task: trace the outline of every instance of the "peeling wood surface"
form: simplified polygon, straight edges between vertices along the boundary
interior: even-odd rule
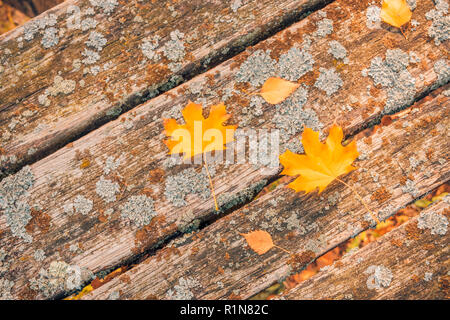
[[[230,54],[253,43],[273,32],[291,20],[326,0],[281,0],[251,0],[240,6],[233,6],[234,1],[107,1],[69,0],[0,38],[0,177],[50,153],[128,109],[153,96],[176,85],[185,77],[190,77],[224,59]]]
[[[399,48],[407,53],[415,52],[421,63],[408,63],[408,71],[415,80],[415,88],[404,104],[449,80],[435,66],[438,61],[446,57],[445,49],[446,43],[437,46],[427,38],[429,24],[422,16],[434,7],[431,1],[421,1],[415,11],[420,24],[405,40],[401,34],[385,28],[373,29],[366,28],[366,12],[369,2],[338,1],[315,13],[299,23],[181,86],[149,101],[30,166],[34,179],[34,183],[24,201],[33,208],[33,215],[22,238],[12,235],[4,214],[0,218],[0,230],[11,264],[7,278],[15,283],[12,293],[14,297],[46,298],[43,290],[29,291],[29,280],[37,277],[40,269],[46,270],[57,261],[96,272],[118,265],[153,247],[168,236],[195,226],[198,221],[213,217],[213,202],[208,192],[208,181],[197,164],[170,166],[162,132],[162,118],[178,116],[177,107],[182,107],[190,100],[209,106],[223,100],[234,117],[228,121],[241,127],[287,129],[302,128],[301,123],[291,123],[292,119],[305,118],[304,124],[310,127],[327,128],[335,121],[344,127],[347,133],[354,132],[380,116],[390,100],[386,98],[388,89],[375,87],[373,79],[363,75],[363,70],[369,68],[375,56],[384,59],[388,48]],[[362,172],[366,180],[378,173],[382,183],[382,171],[388,177],[394,176],[398,178],[389,182],[393,189],[389,191],[395,199],[394,205],[404,205],[415,197],[404,193],[400,184],[408,174],[412,174],[419,194],[423,193],[448,179],[445,169],[449,156],[443,152],[445,139],[418,137],[420,123],[396,129],[396,134],[402,137],[402,144],[389,151],[379,149],[382,144],[388,147],[390,143],[369,137],[362,139],[360,150],[377,157],[370,172]],[[307,99],[276,106],[261,103],[261,114],[254,114],[250,99],[242,90],[255,91],[259,87],[237,82],[237,74],[245,69],[245,62],[253,51],[271,49],[270,57],[277,60],[295,44],[304,49],[308,44],[308,34],[311,40],[309,51],[314,60],[312,70],[299,77],[308,92]],[[280,169],[269,170],[248,164],[235,164],[227,166],[215,164],[213,181],[222,210],[249,200],[264,184],[266,180],[275,176]],[[156,215],[148,226],[141,227],[132,222],[128,214],[122,215],[123,207],[134,195],[152,199]],[[335,93],[328,97],[323,85],[314,86],[320,75],[320,68],[329,69],[335,67],[344,85]],[[411,170],[409,159],[417,149],[403,149],[405,138],[413,143],[429,145],[431,160]],[[248,296],[284,275],[288,267],[285,265],[278,275],[271,274],[258,280],[252,290],[246,289],[239,295]],[[336,60],[333,54],[328,53],[331,40],[339,41],[347,50],[348,64]],[[320,230],[330,243],[337,243],[363,227],[359,225],[338,237],[335,230]],[[437,117],[448,109],[447,97],[432,98],[444,107],[427,115],[435,122],[445,121]],[[301,199],[311,201],[311,208],[317,208],[316,212],[310,212],[312,222],[322,209],[319,197],[312,195]],[[350,223],[361,223],[362,209],[354,200],[347,205],[354,209]],[[326,18],[333,22],[333,33],[324,36],[316,32]],[[283,145],[298,146],[299,131],[287,132]],[[382,185],[360,182],[367,198]],[[210,295],[225,297],[230,294],[229,289],[219,289]],[[444,123],[434,132],[438,137],[447,136]],[[336,186],[329,190],[325,197],[334,196],[332,191],[341,190],[350,199],[350,194]],[[179,195],[167,191],[172,180],[172,187],[180,184]],[[389,157],[396,158],[398,150],[403,173]],[[302,64],[278,63],[292,71]],[[41,262],[35,259],[38,250],[44,250],[45,257]],[[264,267],[254,265],[258,276],[265,272]],[[62,294],[63,289],[58,286],[50,295]],[[187,204],[178,207],[173,204],[181,198]],[[188,181],[189,187],[177,182],[177,177]],[[424,177],[426,170],[432,163],[431,176]],[[268,75],[263,73],[252,77],[255,81]],[[32,243],[23,242],[27,236],[33,237]],[[162,286],[157,294],[163,296],[166,292]],[[264,66],[252,64],[257,71]],[[413,117],[424,116],[420,110]],[[369,160],[360,161],[363,168]],[[345,222],[339,225],[343,228],[349,228]],[[196,173],[189,175],[189,169],[194,169]],[[428,124],[422,130],[432,130]],[[289,214],[289,205],[284,213]],[[241,254],[240,248],[233,248]]]
[[[342,184],[335,182],[319,196],[296,194],[283,183],[274,190],[198,232],[173,242],[121,276],[85,295],[82,299],[105,299],[114,295],[124,299],[145,299],[151,297],[159,299],[228,299],[235,298],[246,299],[293,273],[298,272],[314,259],[367,228],[372,221],[367,212],[351,191]],[[366,137],[372,141],[368,153],[368,159],[357,163],[359,169],[343,178],[347,183],[351,183],[376,212],[382,221],[410,202],[414,198],[404,190],[406,174],[412,178],[419,196],[425,194],[448,180],[450,176],[448,165],[439,163],[440,156],[448,160],[448,144],[449,102],[440,95],[414,106],[389,125],[363,131],[355,139],[362,140]],[[260,228],[270,233],[275,244],[295,253],[294,257],[274,247],[260,257],[249,248],[240,233],[247,233]],[[407,164],[412,156],[431,147],[434,153],[429,160],[413,171]],[[381,188],[387,190],[387,196],[378,198],[373,196]]]
[[[283,299],[291,300],[300,299],[408,299],[450,299],[449,284],[450,278],[448,273],[450,268],[449,241],[450,232],[446,229],[444,234],[437,234],[434,229],[422,228],[420,221],[427,215],[437,215],[448,218],[450,212],[448,203],[443,201],[426,209],[419,216],[415,217],[403,225],[384,235],[380,239],[357,251],[346,255],[338,262],[297,286],[284,295]]]

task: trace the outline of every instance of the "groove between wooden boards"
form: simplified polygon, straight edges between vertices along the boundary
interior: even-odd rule
[[[119,268],[131,269],[136,265],[148,258],[157,254],[158,251],[163,249],[172,241],[185,235],[187,233],[177,232],[167,236],[163,241],[139,254],[128,259],[125,263],[121,263],[107,269],[96,272],[96,276],[108,274]],[[213,214],[203,218],[198,229],[194,230],[197,232],[202,230],[243,207],[253,202],[258,197],[260,190],[249,200],[234,207],[219,215],[215,215]],[[351,139],[363,131],[370,129],[381,123],[381,116],[372,120],[368,120],[366,125],[361,126],[352,131],[345,134],[344,139],[345,140]],[[447,85],[448,82],[433,89],[428,90],[420,95],[409,105],[402,107],[396,112],[391,114],[391,116],[399,115],[407,109],[413,107],[416,103]],[[403,206],[406,207],[437,189],[438,187],[421,194]],[[337,244],[332,248],[311,260],[308,264],[312,263],[319,258],[351,238],[351,236]],[[282,178],[283,177],[278,174],[269,179],[268,180],[261,189],[261,191],[270,184]],[[82,290],[78,290],[56,297],[59,298],[66,298]],[[369,225],[368,227],[358,233],[355,237],[371,228]],[[262,292],[277,282],[274,282],[269,285],[258,293]],[[442,185],[449,182],[449,180],[440,185]]]
[[[345,239],[331,248],[325,252],[316,257],[305,265],[304,264],[304,269],[309,265],[328,253],[332,251],[336,248],[340,246],[349,240],[355,238],[368,230],[372,229],[376,227],[370,226],[366,227],[358,233],[352,236]],[[416,198],[412,200],[399,209],[400,210],[409,206],[413,204],[417,201],[424,198],[424,197],[450,182],[450,178],[439,186],[433,189],[423,193]],[[256,296],[265,291],[276,283],[280,283],[284,279],[280,279],[274,282],[267,286],[267,287],[248,299],[248,300],[252,300]],[[385,234],[385,235],[390,233],[400,228],[403,224],[397,226]],[[430,204],[431,207],[435,205],[439,202]],[[338,261],[343,258],[341,257],[335,261]],[[395,216],[398,212],[397,212],[390,217]],[[298,270],[299,272],[302,270]]]
[[[79,132],[54,143],[47,147],[41,149],[36,153],[16,162],[13,166],[4,173],[0,172],[0,181],[7,176],[16,173],[25,166],[32,164],[50,155],[68,144],[77,140],[107,123],[117,119],[123,114],[185,83],[197,76],[202,74],[244,51],[249,47],[253,46],[271,37],[277,33],[302,20],[311,14],[324,8],[336,0],[326,0],[314,5],[305,10],[299,12],[295,11],[291,14],[287,14],[280,22],[271,24],[268,30],[260,31],[254,37],[249,39],[246,43],[242,44],[237,40],[227,45],[232,48],[225,55],[221,54],[222,50],[218,49],[210,55],[205,57],[198,62],[196,67],[189,72],[185,70],[178,73],[174,73],[166,83],[160,84],[156,89],[157,95],[150,95],[149,88],[133,93],[126,97],[126,102],[117,106],[121,108],[121,112],[113,116],[105,116],[86,127]],[[169,80],[180,75],[182,80],[172,85]]]

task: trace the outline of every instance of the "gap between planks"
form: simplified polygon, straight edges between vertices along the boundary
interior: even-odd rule
[[[316,257],[311,261],[308,264],[304,265],[304,268],[308,267],[308,265],[313,263],[320,258],[331,252],[336,248],[347,242],[351,239],[355,238],[361,235],[362,233],[375,228],[379,225],[378,224],[374,226],[369,226],[357,234],[345,239],[329,250]],[[436,190],[443,186],[449,184],[450,180],[445,182],[441,185],[437,187],[433,190],[427,192],[414,199],[409,203],[404,206],[404,209],[413,204],[417,201],[425,198],[428,194],[432,193]],[[284,289],[282,292],[277,295],[277,297],[281,297],[289,295],[291,291],[296,291],[296,288],[302,285],[305,279],[294,287],[288,290]],[[372,242],[377,244],[379,241],[383,241],[383,237],[388,235],[393,232],[402,227],[406,223],[402,223],[379,238]],[[267,289],[284,279],[280,279],[269,285],[263,290],[259,292],[252,297],[248,298],[251,300],[267,290]],[[436,207],[442,200],[438,200],[440,201],[434,202],[427,207],[419,211],[419,215],[423,211],[432,207]],[[344,254],[337,259],[333,261],[331,265],[336,264],[346,256],[345,252]],[[319,273],[324,269],[322,268],[310,278],[320,277]],[[406,222],[418,217],[416,215]],[[400,212],[396,212],[392,217],[398,214]],[[366,246],[357,249],[360,250],[366,247]],[[386,221],[381,221],[382,224]]]
[[[123,291],[123,299],[144,298],[154,290],[157,297],[163,292],[171,289],[170,285],[176,285],[176,278],[182,278],[186,279],[192,277],[204,283],[198,291],[196,297],[201,299],[220,298],[225,298],[227,286],[223,289],[215,288],[214,283],[217,279],[225,282],[225,278],[218,273],[214,273],[214,266],[226,265],[225,253],[219,244],[220,249],[216,247],[211,235],[215,235],[230,245],[234,244],[226,250],[234,261],[242,265],[243,275],[231,268],[231,273],[226,273],[226,279],[234,283],[232,288],[240,288],[244,292],[242,298],[246,299],[261,291],[253,289],[262,275],[255,274],[257,261],[262,259],[266,263],[260,262],[264,270],[270,269],[269,275],[263,274],[274,281],[268,282],[269,283],[279,280],[284,272],[275,268],[286,269],[279,260],[283,254],[274,249],[260,258],[244,245],[242,240],[239,236],[239,232],[247,232],[258,228],[244,218],[258,210],[268,210],[268,201],[272,197],[289,197],[285,200],[281,200],[273,210],[278,210],[273,214],[275,217],[284,216],[295,208],[288,205],[284,208],[283,203],[290,203],[292,196],[288,191],[281,190],[285,184],[265,196],[209,226],[205,229],[190,237],[176,249],[174,248],[159,252],[157,257],[152,257],[127,272],[125,277],[132,279],[123,284],[120,279],[113,280],[84,297],[85,299],[96,298],[105,299],[109,293]],[[417,116],[412,112],[407,113],[403,116],[402,120],[383,127],[377,128],[374,132],[387,131],[383,136],[394,139],[392,148],[410,148],[415,151],[418,146],[426,146],[439,142],[445,146],[437,147],[436,152],[445,152],[446,148],[441,136],[437,136],[433,141],[428,141],[428,145],[424,141],[423,135],[432,129],[432,119],[426,120],[431,116],[435,116],[441,119],[447,119],[439,108],[447,109],[448,105],[439,106],[438,100],[428,99],[426,110],[420,109],[424,113]],[[421,191],[416,197],[422,196],[448,180],[449,173],[440,165],[430,165],[423,169],[441,176],[431,180],[436,181]],[[406,197],[400,195],[401,201],[396,199],[384,204],[378,213],[383,220],[397,211],[389,206],[393,206],[397,209],[405,206],[412,201]],[[425,120],[428,124],[428,129],[415,128],[410,131],[412,136],[402,135],[395,133],[399,129],[393,129],[401,126],[417,119],[417,124]],[[339,204],[346,213],[349,209],[346,204],[351,202],[351,207],[358,207],[358,221],[365,212],[353,197],[351,192],[347,192],[346,196],[340,200]],[[334,239],[321,253],[325,252],[354,235],[358,234],[368,228],[367,227],[357,228],[356,233],[352,232],[342,231],[338,239]],[[303,203],[306,197],[309,201],[308,212],[301,212],[306,216],[311,215],[311,211],[318,210],[310,196],[303,196],[293,202]],[[274,239],[275,242],[292,251],[292,238],[290,241]],[[391,173],[389,178],[386,182],[392,182],[398,178],[396,174]],[[306,259],[297,270],[301,270],[312,259]],[[344,216],[337,220],[347,220],[351,224],[352,218]],[[264,222],[265,217],[255,217],[254,221]],[[378,140],[382,139],[375,133],[371,138]],[[327,191],[332,194],[337,185],[333,186]],[[331,220],[333,218],[321,215],[321,219]],[[338,226],[327,225],[337,232]],[[235,228],[231,225],[239,227],[235,230],[236,238],[232,235]],[[201,261],[194,260],[198,254]],[[383,162],[375,159],[372,162],[382,163]],[[423,136],[421,141],[414,139]],[[267,286],[267,282],[264,286],[259,285],[263,289]],[[403,172],[399,170],[399,174],[403,177]],[[378,158],[383,157],[379,151]],[[330,231],[323,230],[326,235]],[[163,272],[162,266],[168,271]],[[312,239],[314,235],[306,237]],[[368,181],[363,181],[366,186]],[[369,128],[366,132],[372,132]],[[409,157],[406,153],[403,157]],[[236,248],[236,242],[240,243]],[[178,254],[173,251],[179,250]],[[302,239],[303,243],[307,239]],[[201,249],[194,250],[196,247]],[[449,156],[444,153],[443,156]]]
[[[444,281],[448,281],[449,262],[448,247],[449,233],[448,228],[443,221],[448,221],[449,213],[449,205],[444,199],[436,203],[431,204],[417,215],[364,247],[345,255],[329,267],[321,271],[280,296],[284,299],[385,299],[405,299],[409,300],[426,299],[449,299],[449,293]],[[430,218],[438,219],[432,223]]]
[[[123,263],[114,266],[105,270],[99,271],[97,275],[108,273],[109,274],[120,268],[124,268],[124,270],[130,270],[135,266],[147,259],[158,254],[158,250],[163,250],[170,243],[181,237],[186,236],[186,234],[180,233],[176,233],[171,235],[166,239],[156,246],[151,248]],[[218,215],[213,215],[203,220],[198,228],[194,232],[199,232],[235,211],[247,206],[257,199],[265,188],[271,184],[283,178],[283,176],[276,175],[264,184],[260,192],[256,193],[251,199],[235,207],[229,209],[225,212]],[[351,140],[364,131],[373,129],[381,124],[381,118],[379,117],[364,126],[362,126],[345,135],[344,140],[345,141]],[[426,97],[423,93],[421,96],[417,98],[411,106],[406,107],[393,114],[384,117],[389,118],[387,121],[394,121],[402,117],[405,113],[409,113],[412,107]],[[311,263],[348,240],[349,239],[345,239],[334,247],[323,253],[319,256],[315,257]],[[429,191],[408,202],[405,207],[426,196],[430,191]],[[59,298],[64,298],[76,295],[80,291],[67,293]],[[427,92],[427,96],[438,92],[442,92],[442,89],[438,88],[431,92]],[[369,229],[375,227],[372,225],[362,230],[356,235],[351,235],[354,237]],[[254,295],[256,295],[268,288],[277,282],[274,282],[266,288]]]
[[[278,32],[303,19],[313,12],[318,11],[334,0],[304,0],[300,1],[284,0],[283,4],[277,3],[277,10],[267,10],[272,4],[269,0],[260,11],[262,21],[265,21],[265,25],[244,25],[235,32],[241,37],[227,35],[234,25],[229,23],[223,24],[225,29],[217,34],[225,39],[214,39],[213,44],[208,43],[208,49],[202,48],[203,42],[190,49],[197,57],[192,61],[183,61],[183,69],[172,73],[166,66],[166,74],[160,79],[140,80],[139,84],[133,84],[133,91],[124,96],[93,102],[84,99],[94,94],[86,89],[80,89],[85,96],[71,94],[67,97],[61,94],[52,98],[52,105],[48,107],[55,109],[53,105],[65,103],[65,111],[53,110],[57,117],[50,115],[38,115],[37,119],[26,119],[26,126],[32,124],[35,128],[37,123],[53,122],[52,132],[35,134],[26,129],[21,132],[13,132],[12,136],[20,136],[18,141],[8,141],[2,144],[0,139],[0,146],[7,155],[6,160],[0,161],[0,180],[10,174],[18,172],[22,167],[40,160],[125,113],[153,98],[161,95],[203,73],[244,51],[247,47],[252,46],[272,36]],[[38,95],[53,84],[48,83],[29,92],[25,90],[15,90],[18,92],[25,91],[25,95],[14,97],[14,101],[21,101],[17,106],[15,102],[8,101],[9,107],[0,113],[8,113],[0,121],[0,131],[8,132],[8,120],[12,120],[23,109],[27,110],[27,106],[38,105]],[[36,18],[40,19],[51,13],[62,15],[74,4],[80,5],[80,1],[67,1]],[[142,66],[131,74],[127,74],[128,70],[123,70],[123,81],[130,82],[138,76],[147,79]],[[19,30],[15,30],[2,38],[11,40],[20,36]],[[105,45],[112,50],[121,44],[117,38]],[[258,1],[245,2],[242,10],[253,12],[251,6]],[[219,8],[214,8],[214,13],[222,14],[227,4],[218,3]],[[52,58],[61,60],[66,48],[69,44],[65,44],[65,47]],[[96,91],[95,85],[100,82],[95,76],[94,84],[88,83],[85,87]],[[142,38],[131,39],[132,47],[139,47],[139,42]],[[111,96],[109,92],[100,90],[96,96],[106,95]],[[119,19],[123,12],[123,7],[120,13],[113,13],[112,17]],[[162,68],[164,64],[154,64],[151,68]],[[118,71],[111,71],[108,75],[114,78]],[[133,5],[128,2],[126,9],[133,10]],[[191,24],[185,32],[195,29]],[[68,73],[64,72],[62,76],[67,80]],[[89,109],[95,109],[94,114],[90,114]],[[121,59],[114,57],[107,62]],[[102,73],[101,79],[109,78]],[[3,72],[5,80],[8,69]],[[14,55],[21,56],[20,50]],[[142,54],[134,53],[141,59]],[[77,56],[77,52],[68,53]],[[189,21],[189,14],[184,18]],[[33,150],[32,155],[27,151]],[[66,39],[59,39],[60,43]],[[40,46],[35,42],[33,46]],[[134,59],[132,64],[137,65]],[[75,102],[80,99],[79,105]],[[176,25],[183,24],[178,21]],[[28,80],[36,82],[41,80]],[[126,83],[121,87],[130,85]],[[24,26],[17,29],[23,30]],[[50,69],[55,69],[51,64]],[[279,8],[283,8],[280,14]],[[270,18],[265,17],[266,13]],[[19,127],[25,124],[18,124]]]

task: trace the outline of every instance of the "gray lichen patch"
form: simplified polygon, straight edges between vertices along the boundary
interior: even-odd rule
[[[370,290],[374,289],[378,290],[389,287],[393,278],[391,270],[382,265],[371,265],[363,272],[366,274],[370,274],[366,282],[367,288]]]
[[[164,53],[164,54],[167,58],[168,59],[172,61],[180,61],[184,58],[185,54],[185,48],[184,43],[182,40],[184,36],[185,35],[178,30],[175,30],[170,33],[170,38],[172,39],[165,43],[164,47],[162,49]]]
[[[307,86],[300,86],[291,96],[281,103],[276,106],[276,113],[272,119],[272,121],[276,127],[276,128],[280,130],[280,134],[281,146],[280,151],[283,152],[290,138],[299,133],[302,132],[304,125],[317,131],[321,129],[323,125],[319,120],[317,115],[313,109],[305,109],[304,107],[308,98]],[[289,149],[294,152],[302,152],[301,141],[295,141],[296,148],[292,148],[291,145]]]
[[[101,51],[106,44],[107,43],[107,39],[100,33],[96,31],[92,31],[89,35],[88,41],[85,42],[85,44],[89,47],[95,48],[97,51]]]
[[[187,278],[181,277],[178,280],[178,284],[177,284],[172,288],[174,289],[169,289],[166,294],[166,297],[171,300],[192,300],[195,296],[193,292],[191,291],[196,289],[201,288],[201,284],[196,280],[191,278]]]
[[[404,193],[409,193],[411,196],[415,198],[419,196],[420,192],[417,187],[414,181],[407,179],[407,180],[404,186],[401,188]]]
[[[308,72],[312,70],[315,62],[312,56],[309,51],[309,47],[307,47],[300,49],[296,47],[292,47],[289,51],[281,55],[278,62],[279,66],[279,74],[282,78],[287,80],[296,81]]]
[[[95,51],[90,50],[86,48],[85,48],[83,52],[82,51],[82,56],[86,57],[82,60],[82,62],[83,64],[88,65],[94,64],[100,59],[100,55]]]
[[[116,193],[119,193],[120,189],[119,184],[110,180],[104,178],[106,177],[102,176],[101,176],[99,180],[97,181],[96,186],[96,192],[104,201],[108,203],[111,202],[116,201]]]
[[[14,282],[5,278],[1,277],[0,278],[0,300],[12,300],[14,299],[11,293],[11,289],[13,288],[14,284]]]
[[[63,79],[62,77],[58,75],[59,76],[55,76],[53,85],[49,87],[45,90],[43,94],[38,97],[38,102],[42,105],[46,106],[47,107],[49,106],[51,102],[48,96],[52,96],[54,97],[60,94],[65,95],[72,93],[75,90],[76,86],[76,81],[67,79],[67,80]]]
[[[428,35],[433,38],[436,45],[440,45],[444,41],[448,40],[450,36],[450,15],[447,15],[448,11],[448,3],[444,0],[435,0],[435,9],[433,9],[426,14],[426,18],[432,21],[432,24],[428,30]]]
[[[435,86],[436,87],[437,87],[446,83],[450,81],[450,67],[446,59],[441,59],[437,61],[436,62],[433,67],[434,70],[437,75],[437,82]]]
[[[421,213],[418,219],[418,229],[431,229],[431,234],[436,235],[445,235],[447,231],[448,224],[448,220],[446,216],[442,214],[437,213],[433,211],[427,212],[421,212]]]
[[[80,213],[83,215],[85,215],[89,214],[93,207],[93,201],[81,195],[77,195],[74,200],[73,205],[75,212]]]
[[[270,50],[262,51],[264,50],[256,50],[253,54],[249,56],[246,60],[240,67],[236,75],[236,82],[250,82],[251,85],[255,87],[262,85],[269,77],[276,75],[277,71],[277,65],[275,60],[270,57]]]
[[[415,83],[417,82],[407,69],[410,62],[409,54],[399,49],[395,49],[391,50],[387,50],[385,60],[380,57],[376,57],[372,59],[370,67],[367,73],[372,79],[375,85],[381,85],[382,87],[387,89],[387,100],[383,112],[385,114],[389,114],[397,111],[406,105],[410,105],[414,100],[416,92]]]
[[[94,277],[93,273],[88,268],[81,268],[77,266],[72,266],[63,261],[57,261],[55,260],[50,263],[48,270],[41,268],[37,277],[30,279],[30,288],[33,290],[38,291],[43,295],[48,298],[62,292],[69,292],[76,289],[80,289],[83,284],[88,281],[93,279]]]
[[[326,69],[324,68],[320,68],[320,74],[314,85],[317,88],[326,92],[327,95],[329,96],[333,94],[339,90],[343,85],[343,82],[338,73],[337,73],[335,68]]]
[[[380,6],[372,5],[367,8],[366,13],[366,24],[367,28],[372,29],[376,29],[380,28],[381,24],[381,20],[380,13],[381,15],[381,10]]]
[[[35,251],[33,256],[36,261],[40,262],[44,260],[45,260],[46,256],[44,250],[42,249],[39,249],[35,250]]]
[[[157,47],[158,49],[160,39],[161,39],[159,35],[156,35],[151,38],[145,39],[144,39],[141,45],[141,49],[144,56],[151,60],[155,61],[155,62],[159,60],[159,55],[156,51]]]
[[[41,43],[44,48],[48,49],[58,44],[59,40],[58,31],[59,30],[54,27],[50,27],[50,28],[45,29]]]
[[[323,18],[323,19],[317,22],[317,30],[312,34],[315,36],[321,38],[326,36],[332,33],[333,31],[333,22],[332,20],[327,18]]]
[[[92,6],[101,8],[103,12],[103,13],[108,14],[108,15],[112,13],[117,5],[118,5],[118,1],[116,0],[89,0]]]
[[[333,40],[329,42],[329,46],[328,53],[332,54],[334,58],[339,60],[343,60],[345,59],[347,55],[347,51],[343,45],[339,42],[335,40]]]
[[[52,27],[56,25],[57,23],[57,16],[54,14],[48,14],[38,19],[30,21],[26,24],[24,26],[24,30],[23,37],[26,41],[30,41],[34,38],[36,34],[40,33],[44,33],[46,29],[44,28],[48,27]]]
[[[118,158],[116,159],[112,156],[108,156],[105,162],[103,169],[104,174],[107,175],[111,172],[115,171],[119,166],[120,164],[120,159]]]
[[[121,218],[131,221],[135,225],[139,227],[145,226],[150,223],[152,219],[156,214],[153,203],[152,199],[144,195],[135,195],[130,197],[124,205],[120,206],[121,214]]]
[[[206,173],[203,171],[198,173],[192,168],[188,168],[175,175],[167,177],[165,187],[165,196],[174,206],[179,207],[187,205],[187,203],[185,199],[187,195],[192,194],[198,194],[203,199],[207,199],[210,195],[209,182]]]
[[[6,222],[14,236],[24,239],[27,242],[32,242],[32,237],[26,231],[25,227],[31,219],[31,209],[28,203],[28,190],[34,185],[34,176],[29,166],[26,166],[15,174],[4,178],[0,183],[0,212],[6,216]]]

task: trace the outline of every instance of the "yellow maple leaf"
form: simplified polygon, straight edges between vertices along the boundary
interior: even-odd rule
[[[169,154],[184,154],[184,159],[192,157],[198,154],[215,150],[223,150],[227,148],[224,145],[234,140],[234,132],[237,126],[232,125],[224,126],[222,123],[229,119],[231,115],[226,113],[226,107],[223,103],[211,106],[209,117],[205,119],[202,114],[202,106],[189,101],[189,104],[181,111],[186,124],[179,125],[175,119],[164,119],[163,123],[165,128],[164,132],[170,139],[164,141],[170,151]]]
[[[300,84],[292,82],[280,78],[272,77],[267,79],[263,85],[259,94],[265,99],[265,101],[271,104],[277,104],[283,101],[297,89],[300,85]]]
[[[301,175],[291,183],[288,186],[297,192],[302,191],[308,193],[318,188],[320,193],[334,180],[341,175],[357,169],[351,165],[359,155],[357,150],[355,140],[346,146],[342,146],[343,132],[341,127],[334,125],[330,130],[329,136],[327,138],[325,144],[321,143],[319,139],[319,133],[309,128],[305,128],[302,137],[302,143],[306,154],[299,155],[288,150],[280,156],[280,161],[284,168],[281,174],[291,176]]]
[[[271,235],[267,232],[262,230],[256,230],[246,234],[241,233],[241,234],[246,240],[251,249],[255,251],[257,254],[261,255],[265,253],[271,249],[274,245]]]
[[[382,4],[381,15],[381,19],[385,22],[395,27],[400,28],[406,23],[410,21],[412,14],[409,6],[405,0],[384,0]]]

